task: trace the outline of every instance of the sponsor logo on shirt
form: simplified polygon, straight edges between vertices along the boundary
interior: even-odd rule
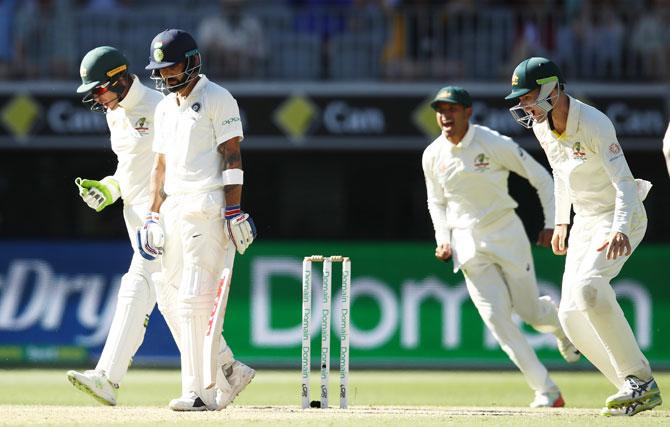
[[[488,170],[490,166],[489,158],[483,153],[479,153],[475,158],[474,161],[474,166],[475,168],[478,172],[482,172]]]
[[[241,121],[240,117],[239,117],[235,116],[237,117],[232,117],[228,119],[223,121],[223,125],[227,125],[225,126],[232,124],[232,123]]]
[[[142,117],[136,121],[134,128],[137,131],[142,135],[146,135],[148,133],[149,129],[147,126],[147,121],[145,117]]]
[[[586,154],[584,150],[582,150],[581,143],[579,142],[575,142],[572,147],[572,151],[573,159],[580,160],[586,160]]]
[[[610,162],[622,156],[623,154],[620,145],[616,143],[611,143],[608,149],[610,158],[609,160]]]

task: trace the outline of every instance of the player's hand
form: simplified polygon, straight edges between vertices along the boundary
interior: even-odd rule
[[[137,244],[140,255],[144,258],[151,261],[155,259],[163,254],[164,238],[164,233],[162,225],[160,223],[160,214],[152,211],[147,214],[143,227],[137,229]]]
[[[566,240],[567,234],[568,224],[558,224],[555,228],[551,240],[551,246],[552,250],[555,255],[565,255],[567,252]]]
[[[226,207],[224,214],[225,227],[229,237],[234,244],[238,253],[242,255],[255,239],[257,235],[256,227],[250,215],[240,210],[240,205],[236,205],[234,206]]]
[[[554,229],[546,228],[539,232],[536,244],[547,248],[551,248],[551,243],[554,231]]]
[[[452,250],[450,245],[448,244],[441,244],[436,247],[435,254],[436,258],[437,258],[445,262],[449,261],[451,259],[452,255]]]
[[[606,260],[613,260],[620,256],[628,256],[632,253],[632,249],[628,238],[625,233],[619,232],[612,232],[609,237],[596,251],[601,252],[607,247],[606,256]]]
[[[99,212],[116,201],[120,196],[120,188],[118,182],[110,176],[108,176],[99,181],[87,179],[83,179],[78,177],[74,180],[79,190],[79,195],[89,207]]]

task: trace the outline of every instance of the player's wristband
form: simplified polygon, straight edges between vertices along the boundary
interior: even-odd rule
[[[224,218],[228,220],[232,219],[241,214],[241,206],[239,205],[235,205],[231,206],[227,206],[225,209],[224,214]]]
[[[222,172],[223,185],[243,185],[243,174],[244,176],[243,170],[235,168],[237,169],[227,169]]]

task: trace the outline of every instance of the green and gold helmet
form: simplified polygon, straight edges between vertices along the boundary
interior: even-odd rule
[[[84,104],[93,103],[91,109],[95,111],[101,111],[105,109],[93,99],[93,93],[97,91],[102,92],[109,90],[114,91],[119,97],[126,87],[118,84],[120,77],[128,73],[128,62],[124,55],[114,47],[106,46],[100,46],[89,51],[84,57],[81,62],[80,69],[81,84],[77,89],[77,93],[82,93],[86,94],[83,100]]]
[[[552,110],[555,98],[557,98],[565,82],[558,66],[548,59],[540,57],[531,57],[521,62],[515,69],[511,80],[512,90],[504,99],[511,100],[515,100],[539,88],[538,96],[535,102],[535,106],[539,107],[544,113],[544,117]],[[525,127],[530,128],[535,121],[531,114],[525,112],[521,104],[509,109],[516,121]],[[555,88],[558,88],[557,95],[552,97],[550,96]],[[544,121],[541,117],[538,121]]]

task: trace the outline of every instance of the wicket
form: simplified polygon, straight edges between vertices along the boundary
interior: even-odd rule
[[[321,381],[320,408],[328,408],[328,385],[330,369],[331,292],[332,284],[332,263],[342,262],[341,320],[340,357],[340,408],[348,408],[349,343],[351,271],[351,263],[349,257],[337,256],[326,257],[319,255],[304,257],[303,263],[302,282],[302,386],[301,393],[303,409],[310,407],[311,338],[310,333],[310,327],[312,307],[312,262],[323,262],[323,270],[321,316],[321,353],[320,357]]]

